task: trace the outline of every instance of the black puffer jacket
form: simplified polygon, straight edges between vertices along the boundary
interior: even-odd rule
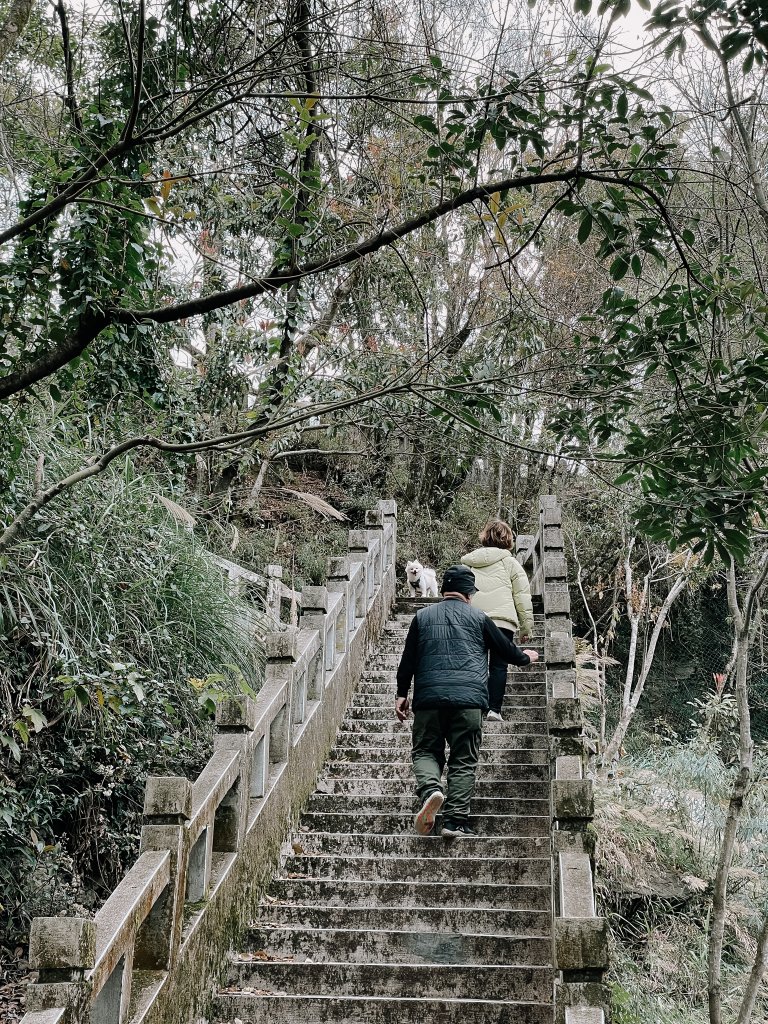
[[[420,610],[411,622],[404,650],[397,673],[398,697],[407,697],[412,678],[414,682],[413,710],[449,706],[488,709],[488,650],[493,650],[502,658],[515,665],[529,665],[530,658],[507,638],[484,612],[456,598],[447,598],[441,602]]]

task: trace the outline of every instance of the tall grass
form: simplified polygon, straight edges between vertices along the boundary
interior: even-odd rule
[[[603,905],[611,919],[613,942],[612,968],[614,1019],[618,1024],[643,1024],[650,1019],[668,1024],[705,1024],[708,1019],[706,989],[707,939],[713,881],[734,767],[721,757],[722,751],[702,732],[689,741],[648,747],[642,756],[623,758],[621,772],[613,781],[601,781],[596,788],[598,851],[598,877]],[[724,1013],[728,1019],[735,1019],[756,948],[756,938],[768,892],[768,796],[765,785],[768,768],[768,748],[756,748],[755,782],[746,801],[729,889],[723,984]],[[768,1005],[764,995],[755,1010],[754,1021],[767,1019]]]
[[[115,882],[136,851],[144,782],[147,774],[195,774],[210,753],[210,695],[217,687],[259,688],[264,657],[258,634],[242,625],[255,616],[229,593],[226,579],[196,538],[159,500],[163,482],[146,469],[139,474],[128,462],[67,492],[40,512],[29,533],[9,551],[0,566],[0,850],[0,941],[17,940],[33,913],[56,913],[65,906],[95,903]],[[46,441],[50,475],[65,472],[87,458],[77,444],[50,440]],[[6,518],[30,490],[34,467],[32,456],[17,478],[12,503],[6,495]]]

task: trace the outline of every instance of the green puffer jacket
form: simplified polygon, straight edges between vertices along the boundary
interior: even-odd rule
[[[522,636],[530,636],[533,632],[533,612],[530,585],[524,569],[508,550],[492,547],[481,547],[462,557],[461,562],[473,570],[478,591],[472,598],[472,605],[482,610],[500,627],[519,631]]]

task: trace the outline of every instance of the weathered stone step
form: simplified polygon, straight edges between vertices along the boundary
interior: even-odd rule
[[[406,778],[413,784],[411,773],[395,782],[390,775],[382,774],[379,778],[367,777],[350,779],[324,778],[318,780],[316,792],[344,796],[387,795],[403,795],[403,782]],[[474,793],[475,798],[512,799],[529,799],[549,801],[549,783],[542,781],[501,781],[495,779],[491,781],[476,781]]]
[[[383,761],[327,761],[321,774],[321,779],[357,779],[362,778],[391,780],[395,785],[397,780],[409,780],[412,784],[413,776],[410,758],[395,763]],[[492,763],[482,760],[477,769],[477,780],[504,783],[508,781],[549,781],[549,767],[543,758],[537,763]]]
[[[319,963],[338,961],[353,963],[409,963],[501,965],[548,965],[551,959],[551,940],[547,937],[516,937],[492,935],[471,935],[447,932],[416,932],[410,931],[256,927],[248,933],[249,950],[264,951],[269,957],[292,958],[298,963],[308,959]]]
[[[365,964],[341,962],[269,962],[242,960],[230,963],[227,974],[227,984],[246,988],[251,987],[263,992],[303,995],[310,994],[344,996],[370,996],[406,997],[417,991],[421,999],[440,998],[507,1000],[550,1000],[552,969],[544,966],[479,966],[409,963],[390,964],[378,963]]]
[[[550,885],[513,885],[482,883],[446,882],[413,882],[407,879],[394,881],[299,879],[287,879],[275,878],[270,885],[269,896],[278,901],[342,907],[403,907],[420,908],[449,906],[482,909],[505,908],[510,909],[547,910],[552,902]]]
[[[553,1024],[553,1006],[541,1003],[497,1002],[482,1000],[403,998],[375,998],[355,996],[261,996],[253,994],[219,994],[214,1005],[214,1019],[218,1022],[232,1022],[238,1019],[244,1024],[377,1024],[484,1024]]]
[[[504,717],[504,721],[487,720],[483,722],[483,737],[493,735],[509,735],[520,732],[527,734],[540,734],[546,732],[546,722],[544,714],[537,715],[529,710],[521,712],[509,711]],[[396,735],[409,734],[413,719],[409,717],[405,723],[399,723],[393,711],[384,717],[353,717],[347,712],[340,729],[345,732],[367,733],[371,735]],[[368,710],[368,715],[372,715],[372,711]]]
[[[546,694],[545,668],[526,669],[525,677],[518,673],[510,674],[506,684],[507,692],[523,693]],[[390,693],[393,697],[396,692],[396,673],[394,669],[390,671],[377,670],[365,670],[361,675],[361,681],[356,688],[356,692]]]
[[[367,747],[376,747],[387,746],[391,749],[402,748],[410,752],[411,746],[411,730],[401,726],[390,731],[375,733],[358,732],[342,729],[338,731],[336,741],[337,746],[353,747],[361,750]],[[516,729],[508,734],[484,731],[482,741],[483,749],[507,748],[513,739],[515,746],[521,749],[547,748],[547,738],[543,729],[539,732],[532,731],[534,726],[527,726],[525,732]]]
[[[396,814],[361,812],[350,811],[346,813],[329,813],[309,812],[302,816],[302,823],[312,831],[319,831],[356,833],[368,831],[374,833],[399,833],[411,831],[413,827],[413,817],[411,813]],[[480,835],[545,835],[549,833],[550,820],[548,816],[518,815],[472,815],[471,822],[473,829]]]
[[[402,652],[378,652],[369,658],[367,665],[367,671],[396,671],[399,665]],[[539,660],[531,665],[523,666],[515,666],[512,674],[526,677],[529,672],[541,672],[543,653],[543,647],[538,650]],[[531,648],[537,650],[536,645],[532,643]]]
[[[362,761],[381,764],[385,763],[410,764],[410,747],[405,745],[371,746],[357,746],[348,743],[344,745],[338,744],[331,749],[330,760],[351,762]],[[508,764],[548,764],[548,753],[542,744],[536,747],[481,747],[479,764],[503,765]]]
[[[311,812],[324,813],[368,813],[413,814],[418,808],[418,802],[413,794],[403,793],[344,795],[316,793],[310,799],[307,810]],[[537,815],[546,816],[549,812],[549,799],[473,797],[471,807],[473,815]]]
[[[424,907],[318,906],[313,903],[274,904],[266,903],[260,908],[256,927],[308,927],[322,929],[336,929],[455,933],[466,935],[486,934],[523,937],[536,936],[551,939],[551,910],[511,909],[488,908],[480,910],[455,906],[449,899],[447,904],[439,907]]]
[[[363,693],[358,691],[354,694],[349,706],[350,709],[375,708],[386,708],[391,714],[394,703],[394,689],[386,693]],[[529,709],[536,710],[545,710],[547,704],[546,695],[542,684],[541,693],[535,694],[517,694],[513,693],[506,697],[506,701],[519,710]]]
[[[396,632],[389,633],[383,636],[377,648],[377,653],[401,655],[408,631]],[[542,629],[536,629],[531,637],[524,642],[518,637],[514,641],[518,647],[528,649],[536,649],[539,653],[543,653],[545,636]]]
[[[499,857],[490,858],[452,857],[412,857],[399,862],[394,858],[354,855],[289,856],[280,874],[284,878],[308,877],[322,880],[398,881],[405,878],[413,882],[491,883],[509,885],[527,884],[550,885],[550,861],[549,857],[508,859]]]
[[[550,853],[550,838],[548,834],[544,836],[509,836],[481,837],[454,842],[448,842],[439,835],[422,837],[413,833],[392,835],[367,833],[347,834],[300,831],[294,834],[291,845],[293,849],[297,845],[305,855],[336,855],[343,854],[371,856],[381,858],[470,859],[489,857],[494,858],[535,858],[548,857]]]
[[[359,731],[367,729],[372,732],[391,731],[397,732],[402,729],[394,713],[394,701],[378,706],[348,707],[341,727],[349,731]],[[504,724],[489,719],[484,721],[484,732],[503,731],[503,725],[521,725],[532,724],[546,729],[546,706],[539,708],[504,708]],[[411,722],[410,717],[405,723]],[[536,729],[526,731],[540,731]]]

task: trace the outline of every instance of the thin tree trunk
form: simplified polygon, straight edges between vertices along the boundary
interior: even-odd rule
[[[34,5],[32,0],[16,0],[11,5],[7,15],[0,28],[0,64],[3,63],[20,38],[29,19]]]
[[[648,646],[644,654],[640,674],[634,685],[627,669],[631,692],[627,701],[625,685],[625,697],[620,718],[613,735],[606,748],[603,757],[603,763],[609,764],[617,758],[627,731],[637,709],[653,664],[659,639],[673,604],[686,585],[688,577],[687,571],[693,555],[689,554],[678,578],[670,589],[662,605],[653,628]],[[650,587],[650,573],[645,577],[644,598]],[[633,631],[636,630],[638,615],[633,618]],[[631,651],[633,659],[635,651]]]
[[[748,664],[751,627],[758,597],[768,575],[768,551],[762,557],[758,571],[749,589],[743,607],[739,602],[735,563],[731,561],[728,576],[728,603],[734,625],[735,641],[735,689],[739,719],[739,749],[740,767],[732,788],[715,878],[711,924],[708,942],[708,999],[710,1024],[722,1024],[722,959],[727,903],[727,888],[735,847],[738,825],[751,777],[753,758],[753,746],[748,695]],[[760,958],[765,959],[764,943],[759,947],[752,974],[740,1011],[739,1022],[746,1018],[742,1018],[755,972],[764,972],[764,965],[760,967]]]
[[[605,742],[606,716],[605,671],[605,649],[601,655],[599,648],[599,635],[598,628],[583,586],[583,570],[576,548],[575,541],[571,537],[571,542],[576,568],[576,581],[586,611],[590,621],[597,679],[597,691],[600,708],[600,718],[598,742],[598,755],[604,750]]]
[[[739,1010],[736,1024],[749,1024],[754,1009],[754,1005],[768,965],[768,912],[764,917],[759,937],[755,959]]]

